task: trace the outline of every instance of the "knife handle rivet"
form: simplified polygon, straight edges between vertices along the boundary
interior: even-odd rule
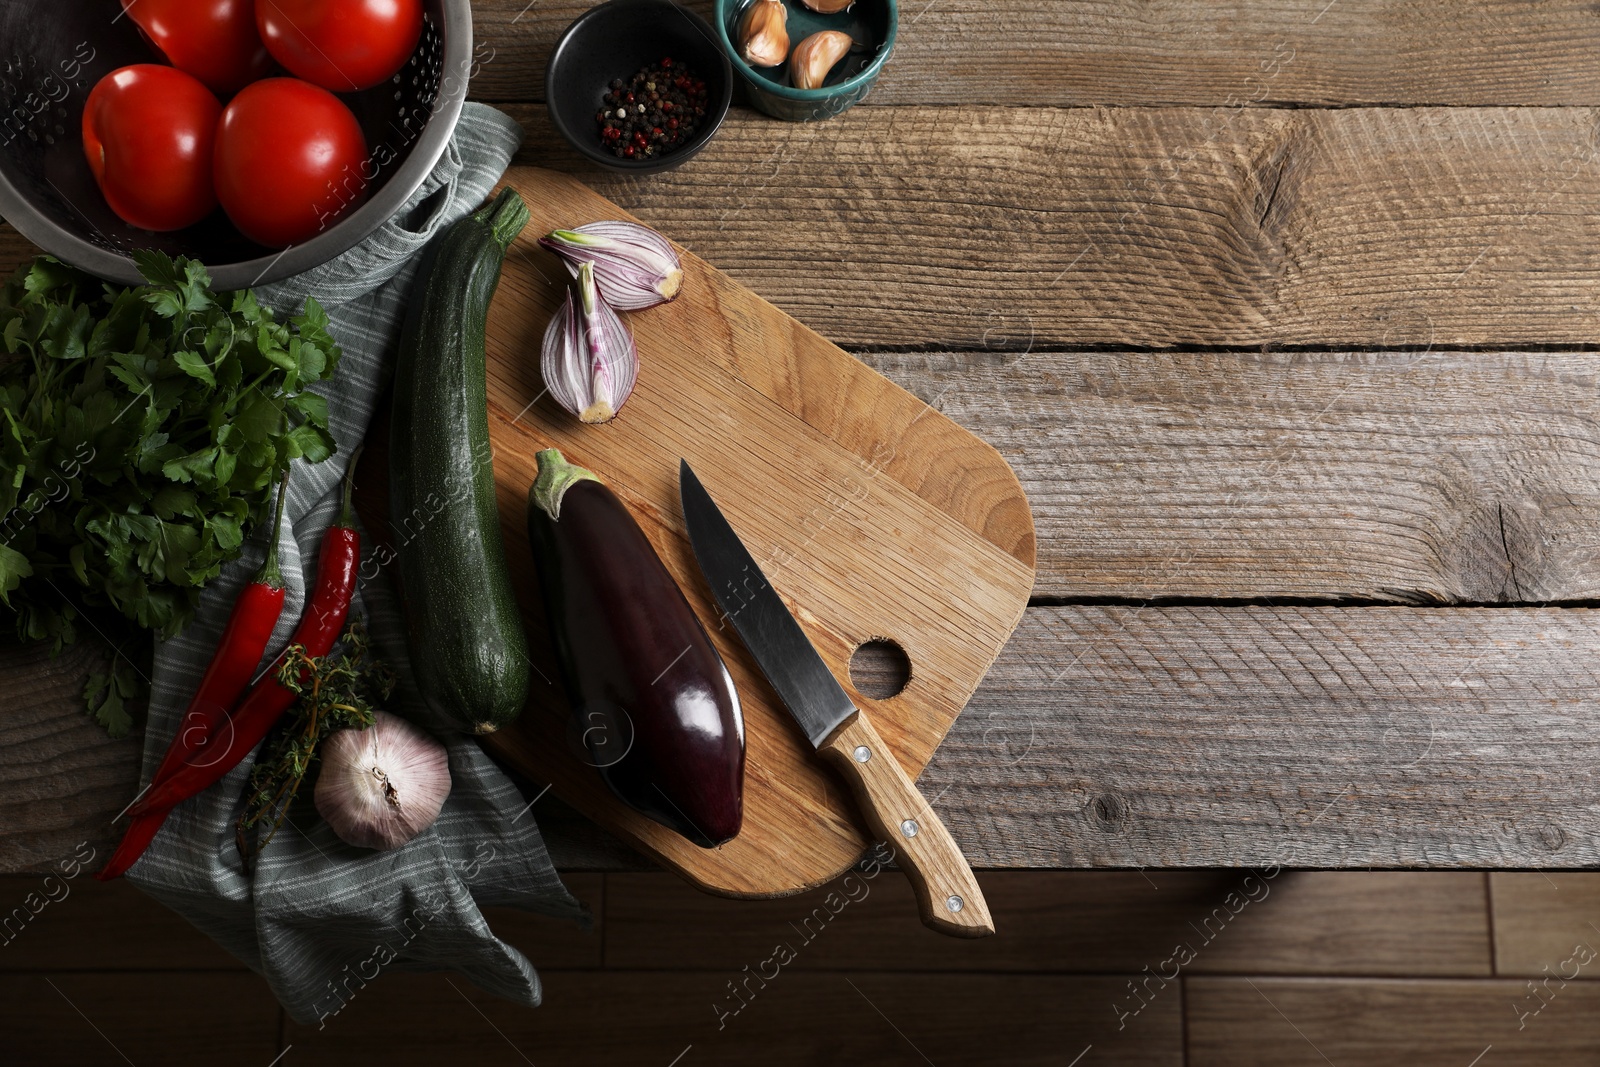
[[[914,819],[906,819],[900,825],[901,832],[907,838],[914,838],[919,831],[919,827],[917,823]]]
[[[870,748],[864,745],[856,747],[853,752],[853,756],[856,762],[864,764],[870,760],[872,755]]]
[[[958,895],[953,895],[949,896],[945,902],[948,910],[953,913],[960,912],[964,906],[964,900]]]

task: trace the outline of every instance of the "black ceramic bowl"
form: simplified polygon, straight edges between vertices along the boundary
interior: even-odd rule
[[[102,76],[126,64],[161,62],[130,19],[119,16],[116,0],[0,0],[0,214],[27,238],[60,259],[117,283],[134,284],[141,280],[129,253],[148,247],[204,261],[216,290],[225,291],[269,283],[324,263],[354,246],[390,218],[423,182],[443,152],[459,118],[473,53],[470,0],[424,0],[425,26],[421,43],[409,63],[392,80],[360,93],[341,95],[362,125],[374,170],[366,202],[308,241],[283,251],[263,248],[240,235],[220,211],[186,230],[157,234],[124,224],[108,207],[86,162],[81,139],[81,118],[86,96]]]
[[[546,81],[546,101],[554,126],[579,154],[599,166],[624,172],[647,173],[672,169],[696,154],[719,128],[730,106],[733,82],[732,68],[718,41],[716,33],[702,17],[669,0],[607,0],[575,20],[556,43],[549,60]],[[707,112],[700,127],[687,141],[659,157],[642,160],[621,159],[602,147],[596,116],[612,79],[629,79],[639,70],[669,57],[705,81],[708,92]]]

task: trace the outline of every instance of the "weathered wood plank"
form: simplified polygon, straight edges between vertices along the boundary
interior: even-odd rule
[[[1292,866],[1582,867],[1600,863],[1600,826],[1591,803],[1600,756],[1600,613],[1582,609],[1453,609],[1292,607],[1034,607],[920,781],[977,868]],[[0,788],[11,803],[0,829],[0,853],[13,871],[55,860],[38,827],[104,824],[125,802],[128,787],[39,794],[27,733],[67,733],[83,719],[75,704],[65,699],[51,708],[6,715],[11,763],[0,762]],[[85,726],[80,745],[69,746],[80,779],[132,780],[134,751],[116,751]],[[584,869],[616,869],[615,853],[604,848]],[[584,847],[581,840],[551,850],[560,865]],[[30,800],[14,801],[10,780],[34,791]],[[72,849],[69,828],[55,833],[61,855]]]
[[[1194,978],[1185,984],[1189,1064],[1195,1067],[1362,1067],[1467,1067],[1474,1064],[1592,1063],[1600,1052],[1600,984],[1570,983],[1519,1028],[1519,1009],[1539,1003],[1521,982],[1353,979],[1335,980],[1251,978]]]
[[[906,0],[895,55],[866,102],[873,104],[1150,105],[1188,104],[1223,108],[1283,104],[1590,105],[1600,96],[1600,76],[1589,59],[1600,46],[1600,27],[1588,5],[1570,0],[1532,5],[1511,0],[1448,5],[1377,0],[1258,0],[1248,5],[1218,5],[1195,0],[1148,5],[1050,0]],[[546,56],[557,37],[590,0],[476,0],[473,4],[480,65],[470,91],[484,100],[543,100]],[[685,5],[710,18],[711,0],[692,0]]]
[[[1068,607],[1033,609],[919,781],[977,867],[1213,866],[1584,867],[1600,863],[1600,816],[1593,803],[1600,752],[1600,614],[1586,610],[1245,607]]]
[[[125,881],[99,883],[90,876],[99,863],[91,863],[69,878],[71,868],[56,868],[53,874],[0,876],[0,971],[102,971],[245,970],[244,966],[188,922]],[[596,919],[593,929],[512,908],[489,908],[484,914],[496,935],[523,950],[542,967],[597,967],[601,964],[603,877],[598,874],[566,874],[563,879],[576,896],[590,906]]]
[[[111,819],[128,801],[137,787],[139,735],[113,741],[85,712],[82,691],[90,671],[104,668],[105,648],[87,639],[54,658],[43,644],[24,647],[0,646],[0,841],[0,871],[55,870],[58,863],[74,856],[83,842],[104,858],[115,843]]]
[[[864,346],[1259,345],[1435,346],[1589,343],[1600,328],[1593,249],[1600,238],[1600,173],[1592,112],[1581,108],[1244,110],[1221,130],[1205,109],[860,108],[826,124],[779,124],[740,109],[702,154],[675,171],[642,179],[595,175],[557,142],[541,106],[509,106],[530,130],[520,161],[581,171],[600,190],[836,342]]]
[[[0,877],[0,971],[88,971],[243,970],[247,967],[178,915],[125,881],[101,884],[92,877],[108,853],[101,851],[95,860],[78,866],[56,866],[50,875],[33,874]]]
[[[279,1051],[279,1009],[263,979],[248,973],[77,973],[0,975],[0,1004],[4,1004],[0,1041],[0,1056],[9,1064],[158,1064],[185,1067],[220,1064],[268,1064]]]
[[[1594,962],[1600,958],[1600,873],[1554,872],[1496,872],[1489,875],[1494,924],[1495,972],[1500,975],[1552,980],[1552,987],[1577,975],[1592,979],[1600,970]]]
[[[389,1067],[474,1062],[570,1067],[627,1063],[706,1065],[810,1067],[817,1064],[992,1065],[999,1048],[1006,1064],[1063,1066],[1090,1044],[1107,1051],[1106,1061],[1143,1067],[1176,1067],[1183,1062],[1178,997],[1169,996],[1119,1034],[1110,1006],[1127,979],[1052,976],[788,973],[786,966],[764,984],[752,976],[742,1011],[728,984],[754,974],[772,951],[772,946],[727,972],[543,972],[545,1004],[534,1011],[488,997],[458,976],[384,974],[322,1028],[289,1025],[284,1032],[295,1062],[307,1066],[379,1061]]]
[[[6,875],[0,878],[0,971],[177,971],[183,969],[246,969],[244,965],[195,928],[126,881],[103,883],[90,877],[99,864],[90,861],[73,877],[64,877],[71,867],[55,867],[53,875]],[[572,873],[565,875],[566,886],[595,912],[594,930],[510,907],[495,907],[484,912],[497,936],[521,948],[542,966],[601,966],[603,875]]]
[[[1432,352],[1066,352],[864,355],[866,361],[999,449],[1016,470],[1029,497],[1039,543],[1036,596],[1145,598],[1287,596],[1476,603],[1578,600],[1600,598],[1600,364],[1588,353]]]
[[[1185,973],[1367,974],[1489,976],[1489,945],[1484,880],[1480,874],[1440,872],[1284,872],[1269,878],[1244,872],[993,872],[979,874],[998,931],[993,937],[963,941],[929,935],[918,923],[915,903],[904,876],[895,873],[841,880],[825,890],[777,901],[733,901],[704,895],[666,874],[607,875],[606,960],[611,968],[704,968],[733,971],[770,953],[774,945],[810,937],[794,966],[802,969],[927,971],[1142,972],[1147,965],[1156,972],[1178,944],[1189,944],[1197,954]]]
[[[1346,872],[1284,872],[1270,882],[1270,895],[1248,905],[1261,907],[1260,915],[1251,915],[1225,893],[1209,899],[1199,915],[1185,916],[1188,932],[1179,937],[1199,954],[1187,971],[1198,973],[1309,974],[1361,974],[1487,976],[1490,972],[1489,936],[1484,877],[1477,872],[1350,871]],[[1262,892],[1260,877],[1252,884],[1239,877],[1225,889],[1249,899]],[[1221,925],[1221,914],[1235,914],[1239,916]],[[1167,874],[1151,875],[1164,886]]]
[[[858,108],[826,124],[784,124],[736,113],[703,153],[676,170],[642,179],[597,175],[555,144],[542,108],[513,106],[530,135],[519,161],[578,170],[602,192],[836,342],[864,346],[1074,345],[1293,344],[1408,347],[1590,342],[1600,326],[1593,247],[1600,238],[1600,175],[1593,114],[1584,108],[1245,110],[1219,131],[1203,109]]]

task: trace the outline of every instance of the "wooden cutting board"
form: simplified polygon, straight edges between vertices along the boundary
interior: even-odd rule
[[[708,891],[750,897],[783,895],[823,884],[848,868],[869,844],[844,786],[817,758],[715,606],[686,539],[677,486],[678,458],[688,459],[838,678],[868,712],[894,754],[913,778],[921,771],[1023,615],[1034,577],[1035,536],[1027,501],[1013,472],[995,450],[808,328],[681,248],[685,277],[679,300],[624,317],[635,336],[642,362],[635,391],[618,419],[603,426],[583,426],[543,395],[539,353],[546,326],[565,295],[568,271],[535,240],[552,229],[632,216],[568,176],[535,168],[513,168],[504,179],[525,198],[534,216],[507,258],[488,327],[488,396],[495,474],[508,556],[525,612],[536,674],[531,705],[517,724],[483,739],[489,749],[609,830]],[[701,849],[623,805],[608,792],[573,731],[548,637],[526,534],[526,493],[536,474],[535,452],[548,446],[598,473],[629,506],[715,640],[740,692],[747,732],[744,823],[739,837],[715,850]],[[911,681],[890,700],[866,701],[849,683],[852,652],[874,637],[894,640],[910,657]]]

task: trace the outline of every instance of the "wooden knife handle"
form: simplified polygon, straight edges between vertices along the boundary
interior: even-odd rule
[[[847,776],[873,832],[888,843],[916,889],[923,922],[936,931],[958,937],[980,937],[995,933],[984,897],[974,875],[959,848],[939,818],[886,747],[865,714],[857,710],[817,750]]]

